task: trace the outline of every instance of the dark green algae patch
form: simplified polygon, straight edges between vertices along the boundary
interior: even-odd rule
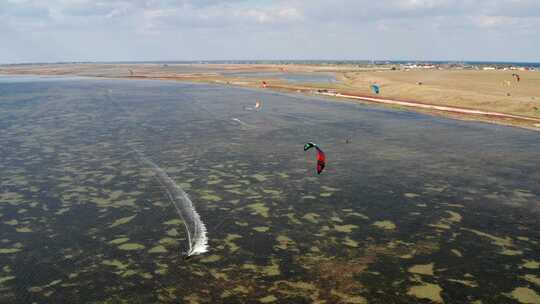
[[[53,303],[66,302],[115,303],[540,303],[539,246],[540,162],[535,161],[540,149],[540,134],[531,131],[441,119],[411,113],[281,94],[216,86],[137,81],[111,81],[82,79],[0,81],[0,232],[0,303]],[[190,196],[208,229],[210,252],[185,261],[179,253],[187,248],[185,229],[160,185],[129,151],[136,148],[162,167]],[[314,141],[325,150],[329,163],[322,175],[315,174],[315,156],[301,148],[306,141]],[[242,111],[257,99],[264,101],[261,112]],[[231,119],[237,118],[251,127],[246,129]]]

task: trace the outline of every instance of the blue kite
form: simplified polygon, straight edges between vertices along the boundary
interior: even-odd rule
[[[371,89],[375,94],[379,94],[380,90],[380,88],[377,84],[373,84],[372,86],[371,84]]]

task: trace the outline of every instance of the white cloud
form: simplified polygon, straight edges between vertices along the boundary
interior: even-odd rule
[[[426,59],[453,56],[461,59],[480,54],[473,46],[477,46],[486,53],[485,57],[526,58],[539,60],[540,38],[540,0],[530,0],[301,0],[237,0],[229,1],[207,0],[8,0],[0,1],[0,26],[5,32],[26,37],[7,46],[10,50],[4,50],[5,58],[15,58],[14,54],[23,54],[29,59],[28,50],[18,51],[28,45],[41,45],[35,52],[44,54],[44,61],[58,50],[56,57],[79,57],[107,60],[107,52],[100,53],[98,59],[91,45],[106,45],[112,55],[110,59],[145,59],[274,58],[366,58],[416,56]],[[487,48],[490,42],[494,45],[519,44],[521,49],[497,47]],[[58,43],[65,44],[59,51]]]
[[[299,11],[295,8],[289,7],[283,7],[285,8],[267,9],[252,9],[242,10],[242,9],[234,11],[234,15],[240,18],[245,18],[253,20],[259,23],[281,23],[288,22],[299,21],[303,19],[303,17]]]

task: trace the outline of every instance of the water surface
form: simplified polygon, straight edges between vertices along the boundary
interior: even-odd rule
[[[267,78],[271,79],[274,78],[284,80],[291,83],[321,83],[325,84],[338,82],[334,74],[321,73],[314,73],[304,74],[300,73],[278,72],[231,72],[227,73],[222,73],[227,76],[242,77]]]
[[[315,98],[217,86],[151,81],[120,80],[0,78],[0,303],[154,303],[312,303],[430,303],[517,303],[538,299],[539,287],[540,134],[533,131],[437,118],[404,111],[382,109]],[[162,168],[187,192],[208,229],[210,252],[185,261],[179,253],[187,248],[184,228],[161,186],[131,152],[136,148]],[[306,141],[317,142],[327,154],[328,164],[322,175],[316,175],[314,152],[301,149]],[[264,103],[261,111],[245,111],[259,99]]]

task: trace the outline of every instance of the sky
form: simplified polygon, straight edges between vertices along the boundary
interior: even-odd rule
[[[231,0],[225,1],[207,0],[0,0],[0,63],[79,61],[158,61],[181,60],[268,60],[277,59],[296,60],[311,59],[344,60],[444,60],[468,61],[475,60],[540,62],[540,0],[283,0]]]

